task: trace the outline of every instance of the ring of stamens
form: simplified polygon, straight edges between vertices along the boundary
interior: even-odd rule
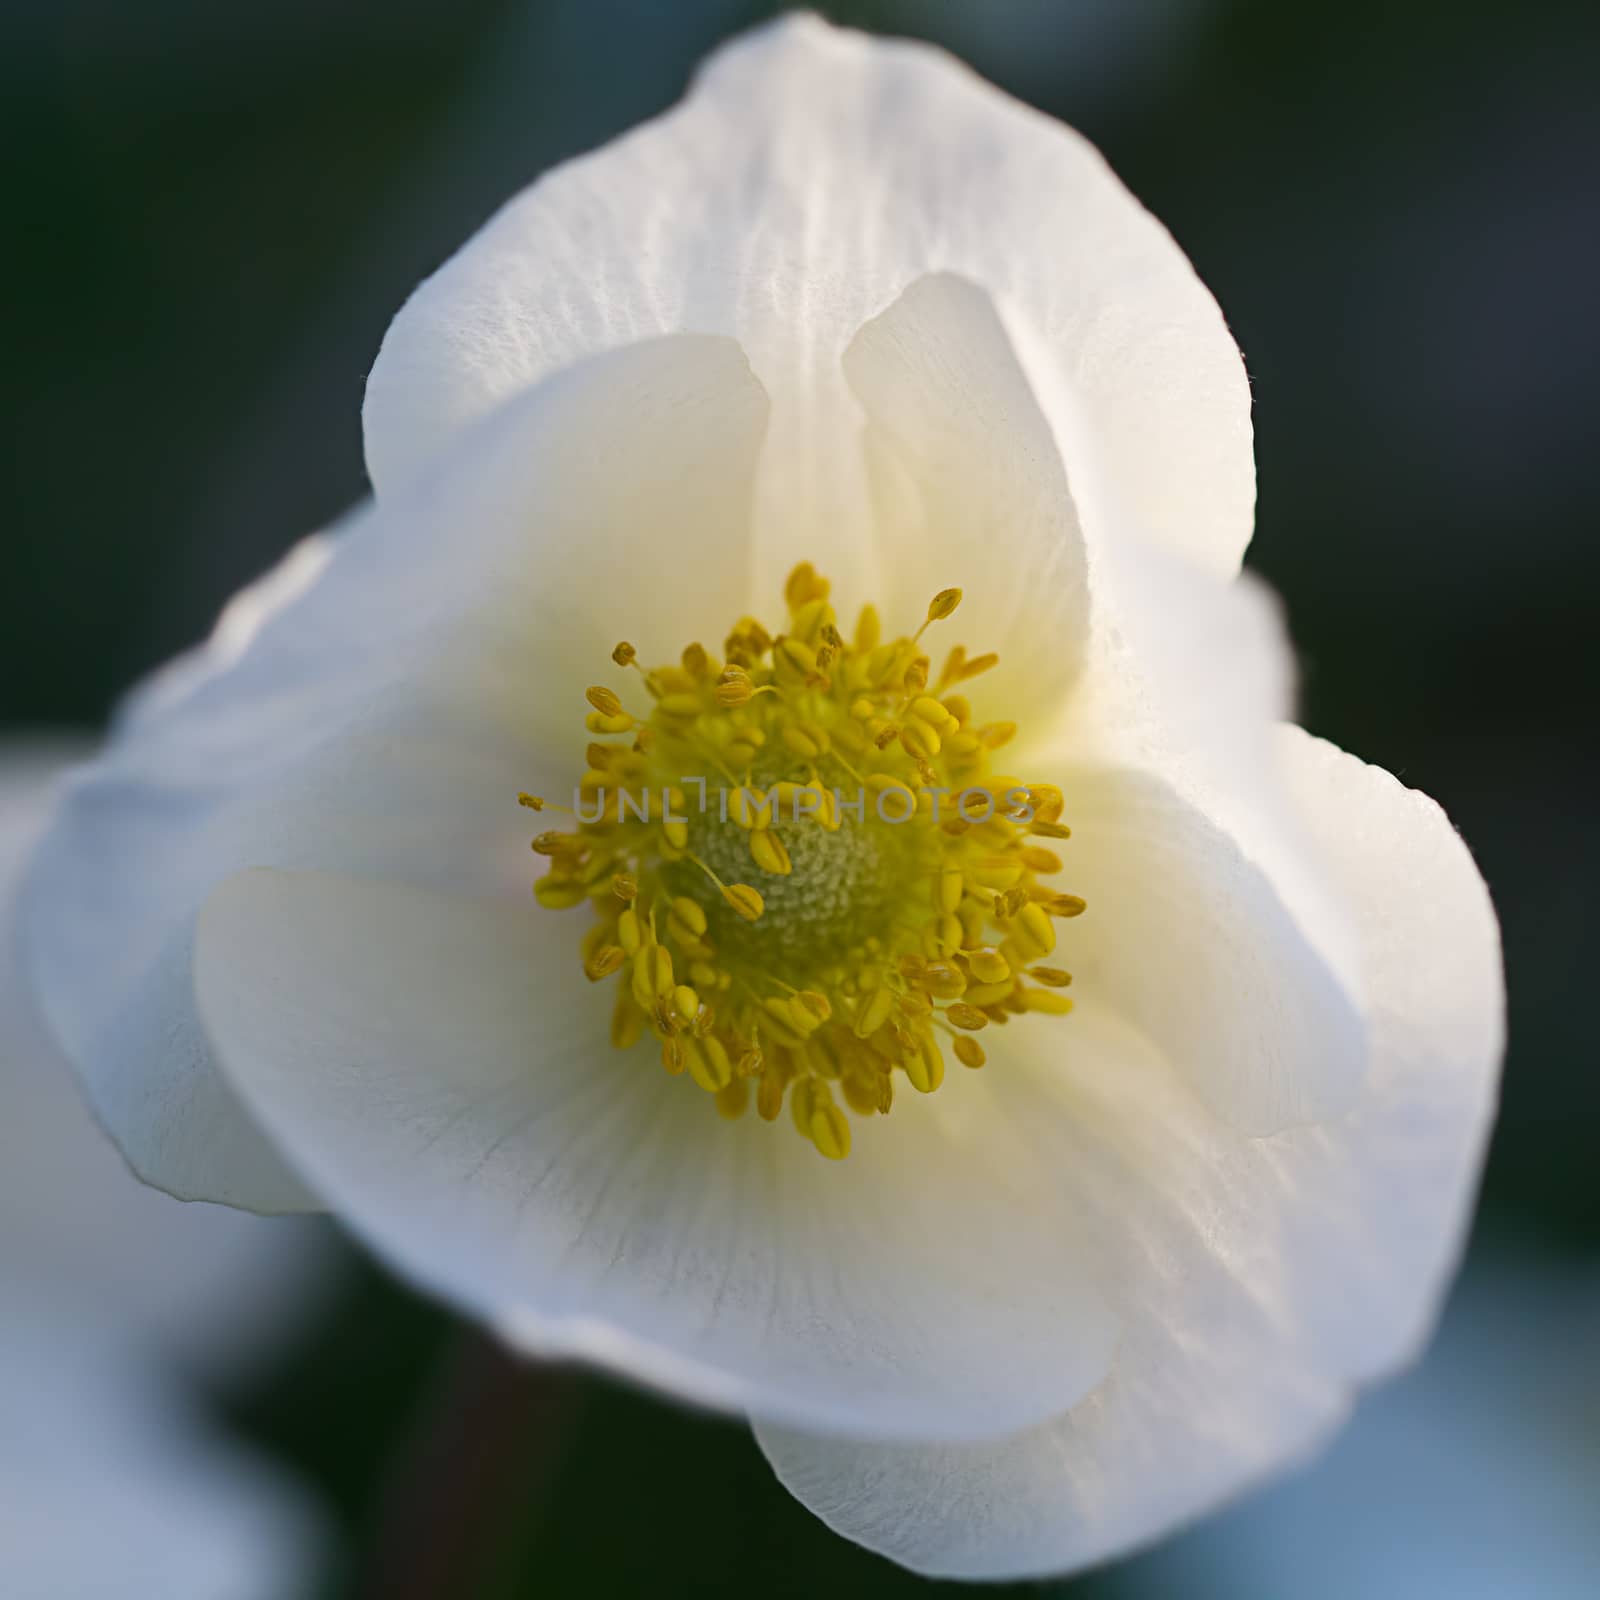
[[[549,910],[589,905],[596,913],[579,946],[586,977],[616,983],[610,1042],[626,1050],[651,1032],[667,1072],[688,1077],[731,1119],[751,1106],[771,1122],[788,1102],[794,1125],[825,1157],[841,1160],[851,1149],[851,1120],[889,1112],[900,1074],[919,1093],[934,1093],[944,1080],[946,1047],[968,1069],[986,1063],[977,1034],[1031,1012],[1059,1016],[1071,1011],[1070,973],[1044,963],[1056,946],[1053,918],[1079,915],[1085,903],[1042,882],[1062,868],[1054,845],[1068,836],[1060,790],[993,771],[995,757],[1017,732],[1010,722],[977,722],[962,687],[997,663],[954,648],[932,686],[921,634],[960,605],[960,590],[940,591],[915,635],[882,641],[876,610],[864,608],[848,641],[838,628],[826,580],[804,563],[787,580],[788,627],[775,636],[750,617],[736,623],[718,660],[696,642],[675,665],[646,670],[625,642],[612,660],[640,675],[648,710],[639,716],[608,686],[588,689],[588,763],[574,794],[572,829],[539,833],[532,848],[550,862],[534,893]],[[534,811],[570,809],[523,794]]]

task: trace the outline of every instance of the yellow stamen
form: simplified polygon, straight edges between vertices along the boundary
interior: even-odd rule
[[[589,982],[619,978],[609,1036],[620,1050],[653,1035],[664,1070],[709,1096],[719,1117],[779,1120],[787,1099],[794,1127],[824,1159],[845,1160],[860,1130],[852,1122],[891,1113],[898,1077],[921,1095],[941,1090],[948,1047],[968,1070],[988,1061],[972,1034],[1032,1014],[1057,1017],[1070,1011],[1065,970],[1033,964],[1056,948],[1055,919],[1079,915],[1085,903],[1040,881],[1063,869],[1063,857],[1036,841],[1070,839],[1060,789],[1007,776],[990,758],[1016,736],[1015,723],[977,720],[966,696],[953,690],[994,666],[997,657],[951,649],[933,689],[920,634],[961,606],[961,589],[939,590],[914,636],[884,639],[877,611],[864,606],[848,639],[837,621],[827,580],[802,562],[784,585],[788,616],[780,629],[743,616],[726,635],[720,661],[695,642],[674,662],[648,669],[624,640],[610,659],[641,674],[650,710],[636,719],[610,687],[589,687],[571,829],[538,834],[532,845],[550,863],[534,894],[548,909],[591,908],[578,953]],[[569,809],[526,793],[518,801],[533,811]]]

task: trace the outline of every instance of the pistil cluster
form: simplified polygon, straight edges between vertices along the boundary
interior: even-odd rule
[[[978,722],[963,687],[996,665],[997,657],[951,650],[935,679],[921,636],[957,609],[960,590],[940,591],[915,634],[883,640],[876,610],[863,608],[848,640],[839,629],[825,580],[803,563],[786,582],[787,626],[776,635],[748,616],[737,621],[717,656],[693,642],[677,664],[646,669],[629,643],[617,645],[612,661],[638,676],[633,691],[589,688],[587,767],[568,806],[523,794],[526,807],[570,813],[572,828],[538,834],[532,848],[549,861],[534,894],[550,910],[589,905],[596,915],[580,941],[584,976],[617,985],[610,1041],[626,1050],[651,1033],[667,1073],[688,1077],[731,1119],[750,1108],[771,1122],[788,1106],[794,1126],[825,1157],[842,1160],[852,1148],[851,1119],[889,1113],[900,1083],[931,1094],[944,1082],[947,1049],[965,1069],[985,1066],[980,1034],[1030,1013],[1067,1014],[1070,973],[1045,963],[1056,947],[1055,918],[1080,915],[1085,902],[1042,881],[1061,871],[1062,793],[994,770],[997,755],[1016,735],[1012,722]]]

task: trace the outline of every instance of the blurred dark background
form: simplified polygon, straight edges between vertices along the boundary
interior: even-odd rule
[[[1600,1242],[1600,1078],[1591,1041],[1600,614],[1595,380],[1600,376],[1600,6],[1503,0],[863,0],[821,7],[840,21],[939,40],[1011,92],[1081,127],[1185,247],[1227,312],[1254,377],[1261,497],[1253,564],[1286,594],[1302,659],[1307,724],[1440,798],[1475,849],[1505,922],[1512,1049],[1478,1230],[1483,1250],[1564,1271],[1593,1269]],[[724,36],[780,8],[738,0],[226,0],[5,0],[0,6],[0,147],[9,240],[0,260],[7,340],[0,385],[8,484],[0,607],[0,728],[98,724],[131,679],[201,634],[229,592],[365,493],[358,418],[365,373],[396,307],[500,202],[550,163],[599,143],[677,98],[696,59]],[[234,1405],[239,1425],[310,1479],[338,1514],[350,1559],[331,1592],[467,1596],[899,1593],[917,1582],[834,1539],[778,1490],[743,1428],[687,1415],[590,1376],[507,1373],[444,1314],[364,1268],[330,1319],[262,1392]],[[396,1521],[445,1449],[468,1561],[439,1587],[382,1578]],[[1135,1563],[1072,1585],[1074,1593],[1162,1593]]]

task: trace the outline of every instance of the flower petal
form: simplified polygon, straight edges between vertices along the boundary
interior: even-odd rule
[[[985,679],[985,699],[1018,715],[1059,703],[1074,683],[1089,639],[1089,608],[1084,541],[1055,442],[988,294],[965,279],[940,273],[920,278],[854,337],[843,359],[846,377],[867,418],[864,442],[876,513],[876,594],[889,617],[908,629],[921,622],[934,590],[952,585],[965,588],[958,627],[975,654],[1000,650],[1000,667]]]
[[[1283,749],[1309,827],[1357,909],[1373,1019],[1375,1059],[1360,1102],[1343,1120],[1257,1140],[1240,1139],[1193,1104],[1155,1057],[1084,1008],[1072,1021],[1089,1025],[1102,1057],[1085,1044],[1057,1078],[1041,1080],[1064,1104],[1046,1113],[1019,1093],[1017,1149],[1029,1148],[1108,1219],[1105,1247],[1125,1273],[1107,1289],[1126,1332],[1112,1376],[1084,1402],[1046,1425],[992,1443],[915,1447],[846,1443],[759,1422],[757,1435],[784,1483],[836,1530],[922,1572],[993,1578],[1066,1571],[1124,1551],[1208,1509],[1308,1449],[1347,1411],[1349,1386],[1404,1364],[1429,1329],[1461,1243],[1492,1111],[1504,1022],[1497,926],[1482,881],[1442,811],[1392,778],[1294,730]],[[994,1074],[1003,1094],[1017,1080]]]
[[[736,41],[708,62],[684,105],[601,151],[558,168],[514,200],[414,295],[390,328],[368,384],[365,415],[368,466],[381,498],[464,427],[552,371],[594,352],[660,333],[689,330],[737,336],[774,401],[774,428],[757,493],[764,593],[800,555],[823,562],[857,595],[870,579],[871,506],[856,442],[860,424],[838,364],[854,333],[926,273],[960,273],[992,294],[1015,338],[1053,377],[1049,406],[1079,504],[1119,509],[1119,520],[1216,572],[1234,572],[1250,534],[1254,493],[1247,378],[1217,307],[1180,251],[1079,135],[1003,95],[930,46],[877,40],[794,16]]]
[[[93,1123],[67,1065],[52,1047],[9,957],[13,892],[24,853],[46,820],[56,782],[69,762],[88,758],[92,740],[64,738],[0,742],[0,1274],[10,1299],[145,1345],[214,1382],[241,1379],[273,1354],[314,1309],[337,1258],[334,1238],[321,1219],[261,1219],[207,1205],[185,1206],[136,1182],[111,1144]]]
[[[787,1418],[817,1429],[883,1437],[965,1436],[1028,1422],[1084,1394],[1107,1370],[1116,1328],[1085,1269],[1076,1219],[1017,1193],[1008,1173],[985,1160],[983,1097],[974,1075],[863,1129],[849,1161],[826,1164],[786,1126],[723,1122],[700,1092],[663,1074],[651,1047],[620,1053],[606,1044],[611,987],[573,983],[576,929],[534,909],[327,876],[252,872],[223,885],[202,915],[196,974],[200,1007],[230,1077],[315,1186],[361,1234],[410,1276],[498,1324],[523,1349],[595,1359],[699,1401]]]
[[[1077,992],[1094,998],[1154,1039],[1212,1111],[1246,1133],[1261,1134],[1326,1118],[1354,1102],[1368,1061],[1366,1020],[1354,998],[1316,948],[1271,879],[1216,822],[1164,780],[1133,770],[1079,768],[1061,774],[1074,836],[1061,852],[1069,864],[1062,881],[1089,904],[1085,916],[1058,924],[1057,960],[1076,975]]]
[[[142,1178],[185,1198],[211,1198],[271,1212],[316,1204],[246,1117],[215,1067],[192,1010],[192,919],[215,883],[245,866],[327,867],[491,892],[525,892],[531,865],[518,789],[571,782],[570,752],[583,709],[582,692],[628,619],[645,651],[681,646],[684,627],[721,630],[748,595],[748,491],[766,405],[736,344],[686,335],[599,357],[551,380],[468,438],[409,494],[354,519],[306,582],[269,581],[276,604],[251,605],[243,645],[229,624],[207,654],[141,695],[106,754],[71,785],[24,891],[30,971],[49,1025],[83,1076],[93,1108]]]

